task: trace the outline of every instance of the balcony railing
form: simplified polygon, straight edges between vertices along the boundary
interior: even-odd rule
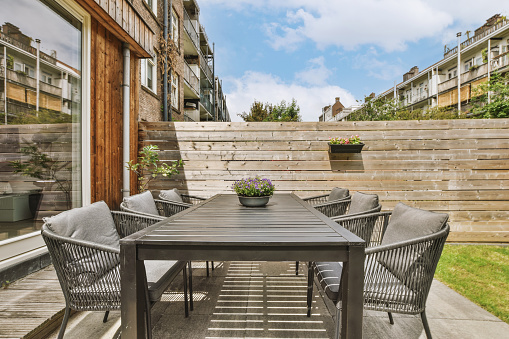
[[[213,74],[208,62],[208,59],[206,59],[201,51],[200,51],[199,55],[200,61],[200,66],[203,71],[208,78],[209,82],[212,83],[213,78]]]
[[[5,77],[5,73],[4,68],[3,66],[0,66],[0,77]]]
[[[198,77],[195,74],[187,63],[188,62],[185,62],[184,71],[184,78],[192,89],[198,94],[200,92],[199,81]]]
[[[199,50],[199,36],[196,30],[196,29],[192,23],[190,18],[186,10],[184,10],[184,28],[191,39],[197,50]]]
[[[37,88],[37,79],[27,76],[24,72],[18,72],[8,69],[7,70],[7,79],[33,89]],[[39,85],[40,91],[57,96],[62,97],[62,89],[59,87],[51,85],[41,81],[39,81],[40,87]]]
[[[495,31],[509,24],[509,20],[502,20],[502,21],[481,33],[473,36],[472,38],[468,39],[460,44],[462,50],[494,32]],[[453,48],[445,51],[444,55],[444,59],[456,53],[457,51],[457,46]]]
[[[208,112],[212,112],[212,105],[210,101],[209,95],[204,93],[203,89],[201,92],[200,90],[200,102],[205,108]]]
[[[509,52],[506,52],[502,54],[497,56],[498,57],[493,58],[492,63],[492,70],[494,70],[502,68],[508,65],[509,63]]]
[[[1,32],[0,33],[0,40],[4,41],[5,42],[23,50],[35,56],[37,55],[37,49],[31,46],[25,44]],[[56,58],[53,57],[41,51],[40,52],[40,58],[54,65],[56,65]]]
[[[456,77],[442,83],[438,85],[438,93],[448,90],[454,87],[457,87],[458,82],[457,84],[458,78]]]
[[[487,68],[488,64],[483,64],[476,68],[473,68],[469,71],[462,74],[460,79],[462,84],[483,76],[487,74]]]

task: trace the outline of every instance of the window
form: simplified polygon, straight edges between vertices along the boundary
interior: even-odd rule
[[[157,15],[157,0],[144,0],[145,2],[152,11],[153,13]]]
[[[457,68],[455,67],[448,70],[448,79],[451,79],[457,76]]]
[[[45,82],[46,83],[51,85],[52,83],[52,75],[48,73],[44,72],[42,72],[41,77],[41,81]]]
[[[482,57],[482,56],[478,57],[477,57],[475,61],[475,65],[481,65],[483,64]]]
[[[152,91],[152,92],[157,93],[156,86],[156,82],[157,76],[156,71],[157,69],[156,64],[155,57],[151,59],[145,59],[141,60],[141,75],[142,85],[143,85]]]
[[[171,81],[171,105],[177,109],[178,109],[179,95],[178,87],[179,79],[178,75],[176,73],[172,72]]]
[[[24,66],[25,68],[25,73],[29,76],[33,78],[35,78],[35,73],[34,69],[30,66],[25,64]]]
[[[474,59],[471,59],[467,61],[464,64],[464,72],[468,72],[473,65],[474,61]]]
[[[171,30],[170,35],[175,43],[178,47],[179,29],[178,31],[179,23],[178,18],[174,10],[172,10],[171,19]]]
[[[23,95],[17,95],[8,101],[6,114],[2,116],[2,122],[0,129],[11,130],[13,125],[18,125],[21,113],[31,118],[26,120],[26,129],[7,134],[2,132],[8,139],[9,149],[0,149],[0,158],[10,159],[34,166],[33,169],[22,174],[9,173],[0,180],[0,194],[3,204],[13,204],[12,214],[1,212],[0,229],[10,230],[0,234],[0,241],[17,237],[8,253],[0,251],[0,268],[5,263],[5,259],[24,253],[30,256],[30,251],[41,247],[39,239],[42,217],[54,215],[64,210],[82,206],[84,200],[89,201],[89,189],[82,185],[82,179],[89,180],[87,166],[82,166],[82,160],[88,158],[88,152],[83,133],[87,128],[87,119],[82,117],[82,112],[87,112],[90,100],[88,86],[81,86],[90,79],[87,60],[90,56],[87,49],[90,29],[88,15],[71,0],[18,0],[2,2],[2,22],[8,22],[20,29],[21,33],[29,36],[34,34],[41,39],[41,50],[57,50],[57,64],[44,63],[44,68],[47,73],[40,72],[41,80],[47,83],[56,83],[63,88],[63,82],[55,81],[64,68],[76,78],[73,83],[65,84],[71,90],[54,91],[54,95],[48,95],[42,91],[38,97],[35,88],[28,88]],[[31,77],[36,77],[35,56],[15,54],[18,46],[6,42],[7,55],[17,55],[17,60],[11,59],[13,70],[27,73]],[[31,156],[23,156],[27,146]],[[36,110],[47,113],[41,117]],[[0,96],[3,100],[6,91],[2,91]],[[69,93],[78,93],[74,98]],[[56,185],[55,180],[60,181],[61,185]],[[55,171],[47,170],[50,165]],[[55,32],[65,32],[65,34],[55,34]],[[87,149],[85,156],[81,153]]]

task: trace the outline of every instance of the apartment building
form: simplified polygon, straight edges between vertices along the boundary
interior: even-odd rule
[[[9,115],[16,116],[33,111],[47,110],[65,113],[70,116],[73,109],[81,102],[80,93],[76,85],[80,80],[81,72],[58,59],[57,51],[53,50],[48,54],[41,51],[41,40],[33,40],[26,35],[14,23],[6,22],[1,26],[0,35],[0,113],[3,119],[0,123],[7,124]]]
[[[340,97],[336,97],[334,104],[326,106],[322,108],[322,113],[319,117],[319,122],[338,121],[343,121],[347,119],[348,115],[361,106],[356,105],[348,107],[345,107],[340,101]]]
[[[156,20],[159,24],[155,26],[154,53],[155,57],[141,60],[141,78],[142,90],[140,94],[140,119],[148,121],[172,120],[181,121],[230,121],[218,118],[215,112],[218,104],[226,107],[225,95],[217,96],[214,78],[214,53],[205,30],[199,20],[200,9],[196,0],[143,0],[142,2],[150,14],[145,21]],[[163,42],[166,30],[170,41],[166,43]],[[167,72],[164,71],[166,63]]]
[[[392,88],[380,94],[375,98],[393,98],[397,100],[407,109],[425,109],[433,107],[457,107],[461,110],[466,110],[475,94],[475,90],[478,85],[489,80],[490,76],[495,72],[503,73],[507,72],[509,63],[509,21],[504,17],[497,14],[487,20],[485,24],[477,29],[473,33],[467,32],[465,41],[461,42],[462,34],[458,33],[458,45],[451,48],[445,46],[443,59],[421,71],[416,65],[403,75],[403,81]]]

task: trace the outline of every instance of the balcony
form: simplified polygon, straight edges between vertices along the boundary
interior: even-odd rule
[[[201,51],[199,52],[200,66],[201,68],[204,73],[207,77],[210,83],[212,83],[213,75],[213,73],[210,67],[209,62],[210,59],[205,58],[205,57]]]
[[[187,34],[192,42],[196,50],[199,50],[199,36],[186,10],[184,10],[184,29]]]
[[[484,64],[476,68],[472,68],[467,72],[461,74],[461,83],[463,84],[471,81],[478,78],[485,76],[487,73],[488,68],[488,64]]]
[[[13,46],[23,50],[35,56],[37,55],[37,49],[31,46],[25,44],[1,32],[0,33],[0,40],[5,42]],[[54,65],[56,65],[56,58],[53,57],[41,51],[40,51],[39,55],[40,55],[41,60],[43,60]]]
[[[200,92],[200,102],[201,104],[209,113],[212,112],[212,105],[210,100],[210,96],[204,91],[209,91],[212,89],[202,89]]]
[[[506,52],[493,58],[492,63],[492,70],[496,70],[507,66],[509,65],[509,52]]]
[[[11,81],[36,90],[37,84],[37,79],[27,76],[24,72],[18,72],[8,69],[7,70],[7,79]],[[62,89],[56,86],[51,85],[41,81],[39,81],[40,91],[56,96],[61,97],[62,95]]]
[[[185,62],[184,65],[184,80],[191,90],[190,93],[185,92],[184,94],[190,97],[198,98],[198,93],[200,93],[199,79],[192,70],[187,62]]]
[[[438,87],[438,93],[440,93],[448,90],[452,88],[457,87],[458,83],[457,84],[458,78],[459,77],[456,77],[439,84]]]

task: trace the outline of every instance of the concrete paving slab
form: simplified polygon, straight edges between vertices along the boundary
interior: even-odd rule
[[[153,339],[176,338],[174,339],[291,338],[327,339],[332,337],[334,329],[334,322],[331,315],[334,311],[332,303],[323,301],[320,290],[315,285],[312,317],[307,318],[305,305],[306,295],[305,265],[300,267],[300,276],[295,276],[295,262],[271,263],[244,263],[229,262],[216,264],[216,271],[207,278],[205,272],[204,263],[193,263],[194,272],[195,309],[188,318],[184,318],[183,307],[182,280],[177,278],[164,295],[162,302],[156,304],[152,310],[153,332]],[[427,313],[433,338],[473,339],[482,338],[509,338],[509,325],[497,318],[439,282],[434,280],[430,294]],[[364,320],[364,338],[389,338],[422,339],[426,338],[420,316],[394,314],[395,325],[390,324],[387,314],[382,312],[365,311]],[[66,338],[112,338],[120,324],[120,312],[112,312],[108,323],[102,324],[103,312],[78,312],[69,322]],[[50,338],[56,338],[56,331]],[[293,269],[293,275],[288,272]]]

